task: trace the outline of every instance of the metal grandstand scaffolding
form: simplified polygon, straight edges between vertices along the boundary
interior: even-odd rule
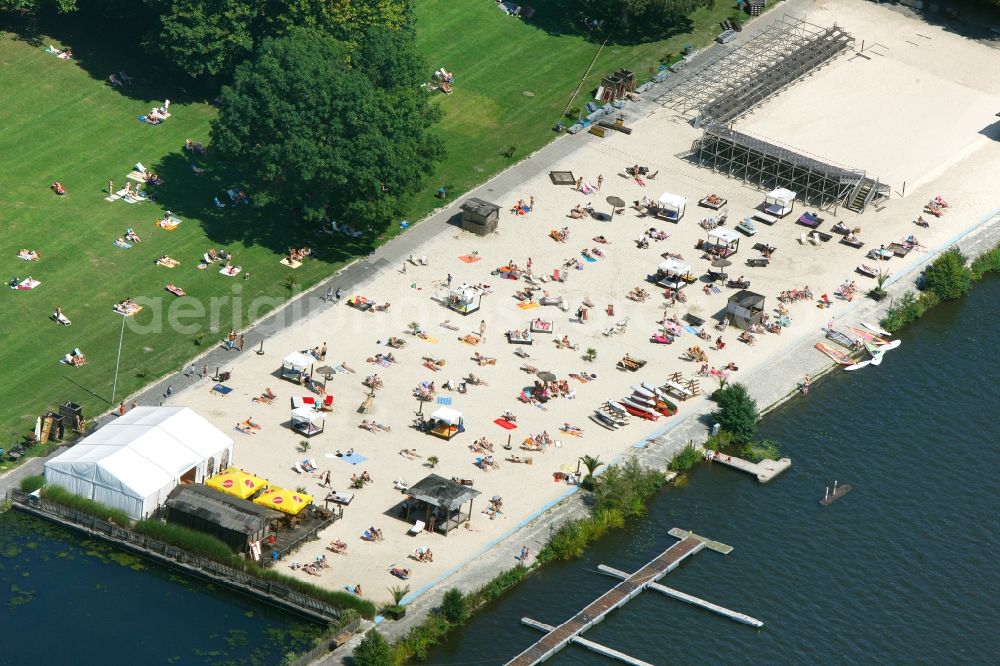
[[[684,80],[659,99],[664,105],[684,113],[698,110],[695,126],[729,123],[771,98],[780,91],[853,47],[854,38],[839,26],[824,28],[785,14],[745,44],[725,52],[686,75]]]
[[[722,125],[713,124],[704,128],[703,134],[692,146],[691,157],[704,166],[750,183],[767,190],[782,187],[795,191],[801,200],[826,210],[841,205],[860,213],[870,204],[888,198],[890,187],[866,175],[865,171],[837,165],[817,157],[810,156],[796,150],[738,132]]]

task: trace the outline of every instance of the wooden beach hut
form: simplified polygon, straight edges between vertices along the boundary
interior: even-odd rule
[[[405,490],[408,497],[405,507],[405,515],[407,522],[421,520],[428,531],[441,533],[445,535],[465,522],[471,520],[473,500],[482,493],[470,487],[435,474],[431,474]]]

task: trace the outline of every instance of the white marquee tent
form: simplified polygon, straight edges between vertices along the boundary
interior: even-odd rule
[[[133,519],[141,519],[149,516],[166,501],[168,495],[179,483],[197,483],[232,464],[233,440],[192,410],[185,407],[137,407],[84,439],[64,453],[45,464],[45,483],[62,487],[78,495],[124,511]]]

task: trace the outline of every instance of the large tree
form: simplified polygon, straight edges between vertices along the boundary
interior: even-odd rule
[[[295,28],[286,37],[267,39],[253,58],[237,68],[234,84],[223,89],[223,106],[212,128],[213,149],[241,170],[261,203],[275,202],[300,209],[306,219],[336,221],[376,234],[402,215],[408,199],[443,156],[442,143],[426,131],[440,116],[418,84],[425,76],[410,32],[373,29],[357,48],[313,30]]]
[[[192,76],[228,76],[265,38],[281,36],[298,27],[311,28],[332,37],[356,44],[365,33],[375,28],[399,30],[411,25],[410,0],[145,0],[159,17],[159,25],[153,29],[146,42],[149,46]]]

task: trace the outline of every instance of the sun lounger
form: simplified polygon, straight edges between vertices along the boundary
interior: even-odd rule
[[[752,267],[767,267],[769,264],[769,258],[759,257],[761,258],[748,258],[746,262],[747,266]]]
[[[410,528],[407,533],[412,536],[416,536],[422,533],[425,528],[425,522],[421,520],[417,520]]]
[[[334,492],[336,491],[330,493],[326,496],[325,501],[345,506],[350,505],[354,498],[354,493],[350,493]]]
[[[778,219],[772,215],[764,212],[755,212],[753,215],[753,219],[757,220],[765,224],[772,225],[776,223]]]

